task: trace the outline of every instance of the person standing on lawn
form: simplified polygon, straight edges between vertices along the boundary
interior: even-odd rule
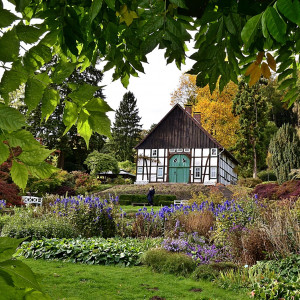
[[[149,190],[148,195],[147,193],[147,197],[149,205],[153,206],[153,200],[155,192],[154,186],[152,186]]]

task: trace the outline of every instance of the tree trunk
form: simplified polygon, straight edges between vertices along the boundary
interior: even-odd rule
[[[253,147],[253,178],[255,178],[256,180],[257,176],[257,158],[256,147],[256,143],[254,140]]]

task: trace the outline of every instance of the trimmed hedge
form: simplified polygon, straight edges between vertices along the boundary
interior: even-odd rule
[[[146,203],[148,202],[147,197],[146,195],[134,194],[123,194],[119,196],[119,203],[122,205],[129,205],[132,203]],[[168,205],[172,204],[175,199],[176,201],[176,196],[174,195],[166,195],[158,194],[154,196],[154,205]]]

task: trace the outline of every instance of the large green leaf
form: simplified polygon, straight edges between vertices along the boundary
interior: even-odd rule
[[[278,0],[277,3],[277,7],[280,12],[288,19],[299,26],[300,24],[300,4],[299,0],[293,0],[295,1],[287,0]]]
[[[64,133],[65,134],[67,133],[72,126],[76,123],[78,116],[78,107],[76,104],[69,101],[64,101],[65,104],[63,116],[63,122],[67,127]]]
[[[84,85],[79,86],[79,88],[68,95],[71,99],[77,103],[77,104],[82,105],[88,101],[93,97],[94,93],[100,89],[100,87],[87,84],[82,84]]]
[[[7,261],[0,262],[0,270],[1,270],[9,274],[11,277],[15,287],[20,288],[33,288],[37,290],[41,290],[41,289],[32,271],[27,265],[20,261],[16,260],[5,260]]]
[[[106,113],[97,112],[93,112],[89,117],[89,122],[92,129],[94,131],[102,135],[104,135],[108,137],[111,137],[110,124],[111,126],[110,119],[104,114]]]
[[[58,171],[59,170],[50,164],[45,162],[41,162],[41,163],[34,165],[28,165],[27,167],[29,172],[34,176],[38,178],[48,178],[52,174]]]
[[[39,69],[41,67],[46,63],[48,63],[52,58],[52,54],[51,49],[47,46],[40,43],[38,45],[31,48],[30,49],[25,55],[23,60],[25,69],[29,72],[32,72]]]
[[[92,21],[94,20],[94,19],[98,14],[101,9],[103,1],[104,0],[93,0],[90,10],[90,14],[89,14],[91,22]]]
[[[105,0],[105,1],[109,8],[110,8],[114,10],[115,10],[115,0]]]
[[[19,39],[20,40],[30,44],[37,42],[41,36],[44,32],[44,31],[40,29],[33,26],[31,26],[19,24],[19,25],[16,26],[16,29],[17,35]]]
[[[93,111],[100,112],[104,112],[113,111],[113,110],[107,103],[107,102],[100,98],[94,98],[90,100],[90,101],[83,107],[89,111],[95,112]]]
[[[142,54],[146,55],[147,54],[154,50],[161,41],[163,35],[163,31],[158,31],[154,33],[146,38],[145,40],[141,45],[141,50]]]
[[[253,42],[260,26],[261,26],[261,23],[262,13],[261,13],[249,19],[245,25],[241,33],[241,36],[246,48],[249,48]]]
[[[26,83],[25,90],[25,95],[24,102],[26,103],[29,112],[35,108],[36,108],[40,101],[41,101],[44,91],[45,87],[46,87],[44,83],[39,80],[35,78],[29,78]]]
[[[140,29],[139,34],[144,37],[153,32],[154,32],[162,27],[164,23],[164,17],[162,16],[157,16],[148,20],[146,24]]]
[[[184,0],[170,0],[170,2],[178,6],[179,7],[183,8],[187,8],[187,7]]]
[[[12,164],[12,166],[10,172],[13,182],[17,185],[22,189],[24,190],[26,186],[28,179],[28,171],[25,165],[17,162],[17,161],[14,160]]]
[[[43,147],[40,147],[32,150],[22,151],[22,152],[18,157],[19,160],[23,162],[27,165],[35,165],[39,164],[49,157],[50,154],[53,153],[53,150],[50,150]]]
[[[25,119],[23,115],[17,110],[15,108],[9,107],[5,105],[0,103],[0,128],[7,131],[14,131],[19,129],[24,126],[25,126]]]
[[[52,75],[51,77],[54,83],[60,84],[61,83],[67,78],[71,75],[75,68],[76,64],[74,63],[68,63],[61,61],[55,68],[55,70]]]
[[[0,142],[0,165],[5,161],[6,161],[9,156],[9,147],[1,141]]]
[[[278,13],[273,7],[268,7],[264,13],[264,15],[268,30],[275,40],[281,43],[284,43],[286,39],[285,35],[286,33],[287,25]]]
[[[9,260],[15,252],[17,248],[26,238],[18,239],[16,239],[8,237],[0,237],[0,262],[2,262],[6,260]]]
[[[89,141],[92,134],[92,129],[89,123],[89,119],[88,121],[89,116],[88,112],[84,110],[82,110],[79,115],[77,125],[77,132],[81,135],[79,136],[83,137],[86,143],[87,147],[89,146]]]
[[[0,9],[0,28],[4,28],[12,24],[12,22],[13,22],[19,19],[16,15],[13,14],[9,11],[4,9]]]
[[[0,39],[0,61],[5,62],[12,62],[18,57],[19,53],[19,45],[20,43],[18,38],[16,34],[16,31],[17,30],[13,29],[9,31],[3,34],[3,35]]]
[[[8,141],[11,147],[16,147],[18,146],[22,148],[22,150],[30,151],[41,147],[40,143],[36,140],[30,132],[22,129],[22,130],[15,131],[11,133],[8,137]]]
[[[44,92],[42,100],[42,107],[41,112],[42,110],[41,119],[46,118],[46,122],[47,121],[51,114],[52,114],[59,103],[60,101],[60,96],[58,91],[53,89],[46,89]]]
[[[19,88],[19,86],[27,80],[27,74],[24,70],[23,66],[22,65],[18,60],[17,62],[13,63],[11,70],[5,70],[5,71],[2,77],[0,85],[0,94],[7,104],[9,101],[9,93]]]

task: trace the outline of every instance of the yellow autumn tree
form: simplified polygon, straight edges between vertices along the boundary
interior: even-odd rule
[[[237,85],[232,82],[228,83],[221,93],[218,88],[218,84],[214,92],[211,94],[208,85],[203,88],[196,87],[196,76],[192,75],[185,75],[182,76],[178,89],[171,94],[171,104],[180,103],[188,103],[193,105],[193,112],[201,112],[201,122],[203,127],[223,146],[228,149],[235,145],[236,139],[236,133],[239,128],[238,116],[234,116],[232,113],[232,103],[237,91]]]

